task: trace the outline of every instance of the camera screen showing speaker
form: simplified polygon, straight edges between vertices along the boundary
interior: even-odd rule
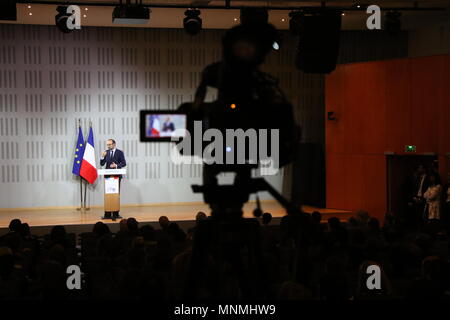
[[[186,130],[187,122],[187,115],[178,111],[168,110],[161,110],[155,111],[145,110],[141,110],[140,117],[140,140],[143,142],[148,142],[171,141],[171,137],[184,137],[185,133],[183,132],[177,131],[177,129],[182,129]]]

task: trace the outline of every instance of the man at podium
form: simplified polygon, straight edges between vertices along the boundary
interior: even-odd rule
[[[102,154],[100,161],[101,167],[106,165],[105,169],[118,169],[126,167],[126,162],[123,151],[116,148],[116,143],[114,139],[108,139],[106,143],[107,149]],[[107,219],[111,218],[111,213],[113,220],[120,218],[119,211],[107,212],[106,210],[105,213],[104,218]],[[119,190],[120,188],[120,183],[121,177],[119,177]]]

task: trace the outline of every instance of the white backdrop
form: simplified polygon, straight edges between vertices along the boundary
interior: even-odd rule
[[[71,172],[77,132],[76,121],[81,117],[84,134],[87,135],[89,120],[93,123],[97,161],[107,138],[115,138],[118,148],[125,152],[128,174],[123,182],[121,202],[125,204],[201,201],[202,197],[191,192],[190,184],[201,182],[201,166],[175,165],[169,161],[169,143],[139,143],[139,109],[174,109],[183,102],[191,101],[203,67],[221,57],[220,41],[223,30],[204,30],[196,37],[187,36],[182,29],[129,29],[88,27],[70,34],[63,34],[53,26],[1,25],[0,32],[0,208],[55,206],[76,206],[79,202],[79,183]],[[293,44],[286,42],[284,48],[270,57],[264,68],[281,79],[282,87],[292,100],[296,101],[299,75],[292,71]],[[102,182],[98,180],[88,191],[88,202],[92,205],[103,204]],[[282,171],[268,180],[279,190],[282,186]],[[271,198],[263,193],[262,198]],[[213,99],[213,92],[207,99]]]

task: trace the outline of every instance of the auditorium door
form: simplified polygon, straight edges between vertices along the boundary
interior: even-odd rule
[[[388,212],[395,214],[399,218],[403,219],[407,213],[406,213],[408,197],[408,178],[410,178],[419,164],[425,165],[428,170],[432,169],[438,171],[438,163],[437,156],[433,155],[387,155],[387,194]]]

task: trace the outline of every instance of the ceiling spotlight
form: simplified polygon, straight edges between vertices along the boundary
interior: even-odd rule
[[[57,9],[58,14],[55,17],[55,23],[59,30],[63,32],[64,33],[68,33],[72,32],[75,28],[70,29],[68,26],[68,18],[72,16],[72,14],[67,13],[68,7],[69,6],[57,6],[56,11]]]
[[[151,10],[148,8],[136,3],[137,4],[130,4],[128,0],[126,5],[122,5],[122,0],[120,5],[115,7],[112,14],[112,20],[113,24],[145,24],[149,23]]]
[[[199,16],[200,14],[200,10],[192,9],[190,9],[185,11],[185,16],[186,16],[183,20],[183,25],[186,32],[191,35],[196,35],[202,28],[202,20]]]
[[[394,35],[400,32],[402,23],[401,22],[401,12],[400,12],[396,10],[391,10],[387,12],[386,11],[384,22],[384,29],[390,34]]]
[[[292,34],[296,35],[299,35],[301,31],[301,20],[303,16],[304,15],[302,11],[291,11],[289,14],[290,19],[289,24],[289,30]]]
[[[0,3],[0,21],[3,20],[11,20],[16,21],[17,19],[17,11],[16,4],[17,0],[1,0]]]
[[[246,25],[259,25],[268,23],[268,11],[266,8],[256,7],[245,7],[240,10],[240,18],[241,24]]]

